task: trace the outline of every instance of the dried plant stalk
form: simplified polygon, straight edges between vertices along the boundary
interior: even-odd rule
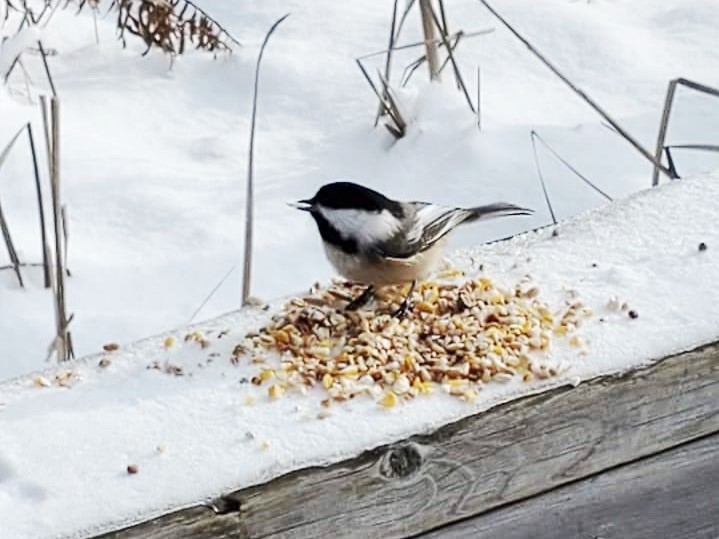
[[[276,21],[270,28],[266,34],[260,49],[256,65],[252,107],[248,164],[246,195],[245,245],[244,252],[243,271],[242,306],[248,305],[250,298],[251,275],[252,257],[253,227],[253,207],[254,185],[253,169],[254,143],[260,70],[262,57],[266,46],[271,36],[276,29],[289,15],[288,13]]]
[[[684,78],[678,78],[670,81],[668,87],[663,110],[654,157],[657,162],[661,162],[662,152],[666,150],[669,163],[670,178],[675,179],[679,178],[671,160],[671,154],[665,147],[665,141],[668,128],[668,124],[674,100],[677,85],[681,84],[686,87],[715,97],[719,97],[719,90]],[[652,186],[658,185],[659,181],[659,173],[661,169],[655,166],[653,171],[652,180]]]
[[[389,44],[386,55],[385,64],[384,76],[387,81],[390,77],[392,50],[397,36],[396,32],[398,0],[394,0],[393,7],[393,13],[390,30]],[[380,101],[376,115],[374,125],[376,128],[380,117],[384,111],[384,107],[381,101]]]
[[[18,256],[10,233],[9,226],[2,210],[2,205],[0,205],[0,228],[6,247],[10,261],[18,280],[20,286],[24,287],[22,276],[20,270],[21,263]],[[0,169],[1,169],[10,152],[19,138],[26,126],[22,126],[8,143],[0,154]]]
[[[426,56],[428,64],[430,76],[430,80],[439,80],[439,64],[437,52],[437,46],[434,35],[433,15],[433,11],[429,0],[419,0],[420,11],[422,22],[423,33],[425,41],[426,51]]]
[[[42,192],[37,155],[32,128],[31,124],[28,121],[27,130],[33,164],[33,168],[38,206],[39,219],[43,259],[44,286],[48,289],[51,285],[50,276],[50,268],[48,254],[48,247],[46,225],[45,211]]]
[[[493,15],[551,71],[601,116],[633,147],[645,158],[653,164],[660,171],[671,178],[671,171],[660,162],[601,107],[583,91],[573,83],[539,51],[508,22],[485,0],[479,0]]]
[[[481,69],[479,65],[477,67],[477,104],[476,108],[477,120],[477,126],[480,131],[482,126],[481,121]]]
[[[24,284],[20,270],[21,264],[13,243],[10,233],[9,228],[2,209],[2,205],[0,205],[0,230],[2,233],[6,246],[12,267],[17,277],[20,287],[24,287]]]
[[[60,145],[59,116],[59,100],[53,96],[50,101],[49,125],[45,124],[45,130],[48,135],[50,176],[54,229],[55,250],[54,273],[52,280],[55,302],[56,334],[53,348],[59,361],[66,361],[74,357],[74,351],[69,326],[73,316],[67,317],[65,297],[65,273],[63,261],[63,248],[62,211],[60,181],[59,152]],[[44,109],[48,102],[42,95],[41,100],[41,105]],[[43,118],[47,123],[48,117],[46,110],[43,114]]]
[[[613,201],[613,198],[585,176],[581,173],[546,142],[536,131],[532,130],[531,134],[536,155],[536,147],[534,144],[535,139],[542,143],[545,148],[562,164],[571,172],[588,186],[608,201]]]
[[[440,36],[447,51],[448,57],[453,66],[455,77],[458,85],[462,90],[466,100],[472,112],[476,112],[463,79],[458,65],[454,57],[453,50],[449,43],[445,34],[442,30],[442,24],[433,9],[430,6],[430,14],[435,25],[440,31]]]

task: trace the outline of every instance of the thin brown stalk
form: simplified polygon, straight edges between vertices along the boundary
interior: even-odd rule
[[[9,226],[4,215],[1,204],[0,207],[0,228],[6,247],[10,261],[15,272],[20,286],[24,287],[22,276],[20,270],[21,263],[18,256],[10,233]],[[19,129],[0,154],[0,169],[1,169],[10,152],[19,138],[25,128],[25,125]]]
[[[532,52],[536,57],[600,115],[628,142],[644,157],[663,173],[670,177],[672,176],[671,171],[660,162],[617,122],[601,107],[583,91],[575,85],[539,51],[510,24],[485,0],[479,0],[506,28]]]
[[[719,97],[719,90],[684,78],[678,78],[670,81],[668,87],[661,120],[654,157],[657,162],[661,161],[662,152],[665,150],[665,141],[668,128],[668,124],[674,101],[677,85],[681,85],[697,91],[711,95],[715,97]],[[659,181],[659,169],[655,166],[653,171],[652,180],[652,186],[658,185]],[[675,179],[678,177],[672,163],[670,163],[669,169],[672,174],[670,178]],[[671,159],[671,153],[667,152],[668,159]]]
[[[430,77],[430,80],[439,80],[439,75],[438,70],[439,66],[436,41],[434,35],[434,27],[432,20],[434,16],[430,0],[419,0],[420,12],[427,59]],[[444,35],[442,39],[446,39]]]
[[[480,131],[482,127],[481,122],[481,69],[479,65],[477,67],[477,104],[476,108],[477,120],[477,126]]]
[[[399,125],[398,119],[394,116],[394,112],[391,106],[388,101],[384,98],[382,93],[379,91],[371,78],[360,60],[358,58],[356,61],[357,64],[371,88],[379,100],[385,108],[385,110],[392,120],[394,121],[395,125]],[[390,129],[394,134],[396,133]]]
[[[243,269],[242,298],[242,306],[249,304],[250,296],[252,257],[253,223],[254,179],[253,175],[254,153],[254,144],[260,70],[262,57],[266,46],[271,36],[276,29],[290,14],[288,13],[277,20],[269,29],[261,45],[256,65],[251,118],[250,139],[248,157],[248,171],[247,176],[246,199],[245,238]]]
[[[53,97],[57,97],[57,94],[53,79],[51,74],[47,60],[47,56],[45,51],[42,45],[41,41],[38,41],[38,45],[44,67],[49,84],[52,92]]]
[[[60,175],[60,158],[59,101],[54,97],[50,100],[51,176],[51,188],[55,243],[55,284],[56,340],[56,353],[59,361],[66,361],[75,356],[69,331],[69,324],[71,320],[67,318],[65,291],[65,273],[63,263],[62,207],[61,200]]]
[[[35,182],[38,207],[40,229],[43,258],[43,264],[44,284],[45,288],[50,288],[50,264],[47,255],[47,237],[45,211],[42,192],[38,161],[32,128],[31,124],[28,121],[27,130],[31,153]]]
[[[63,238],[63,264],[64,270],[67,276],[72,276],[68,265],[69,223],[67,213],[67,205],[63,204],[61,208],[61,219]]]
[[[397,17],[398,0],[394,0],[393,7],[393,12],[391,24],[389,42],[385,62],[385,67],[384,76],[389,81],[390,75],[392,52],[395,40],[395,36]],[[378,105],[378,109],[375,118],[374,126],[376,127],[384,108],[383,104],[380,102]]]
[[[98,10],[97,6],[93,6],[92,9],[93,22],[95,39],[97,44],[99,45],[99,36],[97,20],[97,12]]]
[[[392,94],[388,81],[383,77],[381,73],[378,73],[383,86],[383,90],[387,98],[387,103],[389,107],[389,110],[396,126],[395,130],[390,129],[390,130],[396,138],[400,138],[406,134],[406,123],[402,116],[401,112]]]
[[[414,4],[415,0],[409,0],[407,3],[397,26],[396,33],[394,41],[398,39],[405,21],[410,11]]]
[[[581,173],[546,142],[536,131],[532,130],[531,132],[531,136],[533,140],[533,147],[534,145],[534,139],[538,140],[553,156],[577,177],[597,193],[610,202],[614,199],[585,176]],[[536,146],[535,148],[535,154],[536,152]]]
[[[494,28],[487,29],[470,32],[465,32],[461,30],[447,37],[450,41],[461,35],[464,38],[471,38],[489,34],[494,32]],[[425,46],[426,42],[424,41],[419,41],[393,47],[391,51],[399,51],[422,46]],[[384,49],[382,50],[376,51],[359,56],[355,59],[364,60],[376,56],[387,54],[388,49]],[[437,38],[432,41],[439,46],[437,47],[442,47],[442,38]]]
[[[440,30],[440,34],[443,43],[447,51],[449,59],[452,63],[456,80],[458,85],[461,89],[469,106],[473,113],[476,113],[476,111],[463,80],[461,74],[459,67],[454,57],[453,49],[450,45],[445,34],[441,30],[441,23],[433,9],[430,8],[430,13],[436,27]]]
[[[457,35],[453,42],[450,39],[450,49],[453,53],[456,49],[462,36],[461,32],[457,34]],[[439,69],[440,74],[450,62],[450,56],[448,55],[444,60],[441,65]],[[458,88],[459,90],[459,85]]]
[[[12,240],[7,222],[2,209],[2,205],[0,203],[0,227],[7,250],[11,265],[17,277],[20,287],[24,288],[24,284],[20,270],[21,264]]]

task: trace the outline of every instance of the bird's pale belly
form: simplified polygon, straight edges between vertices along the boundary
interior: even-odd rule
[[[381,286],[404,283],[412,281],[425,279],[438,265],[444,254],[445,241],[439,241],[428,249],[408,258],[387,258],[377,261],[346,254],[340,249],[325,243],[325,249],[327,257],[338,273],[348,280]]]

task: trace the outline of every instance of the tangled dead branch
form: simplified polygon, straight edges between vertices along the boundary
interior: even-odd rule
[[[117,26],[120,38],[125,45],[125,31],[142,38],[147,47],[145,54],[153,47],[157,47],[170,54],[182,54],[190,44],[199,49],[214,52],[232,52],[232,45],[239,45],[238,41],[214,19],[189,0],[113,0],[111,7],[118,10]]]
[[[159,48],[170,55],[180,55],[190,47],[211,52],[233,52],[233,47],[241,45],[219,22],[190,0],[112,0],[107,11],[117,11],[117,32],[122,43],[126,46],[126,34],[130,34],[139,37],[147,47],[143,54],[147,54],[151,48]],[[26,0],[0,0],[4,4],[3,21],[7,21],[12,11],[23,15],[23,25],[27,22],[38,24],[47,13],[47,22],[60,4],[65,8],[74,5],[79,13],[88,7],[96,12],[99,7],[99,0],[44,0],[41,10],[30,7]]]

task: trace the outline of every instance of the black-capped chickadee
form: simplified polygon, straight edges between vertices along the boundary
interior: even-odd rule
[[[311,198],[292,204],[296,208],[309,212],[316,222],[328,259],[339,274],[348,280],[368,285],[367,289],[347,305],[346,309],[354,309],[363,305],[372,297],[375,286],[393,285],[411,283],[410,290],[395,315],[402,316],[405,312],[416,282],[427,277],[442,258],[448,233],[461,224],[494,217],[531,214],[532,210],[506,203],[498,203],[468,208],[453,208],[422,202],[401,202],[390,199],[372,189],[350,182],[336,182],[325,185]]]

